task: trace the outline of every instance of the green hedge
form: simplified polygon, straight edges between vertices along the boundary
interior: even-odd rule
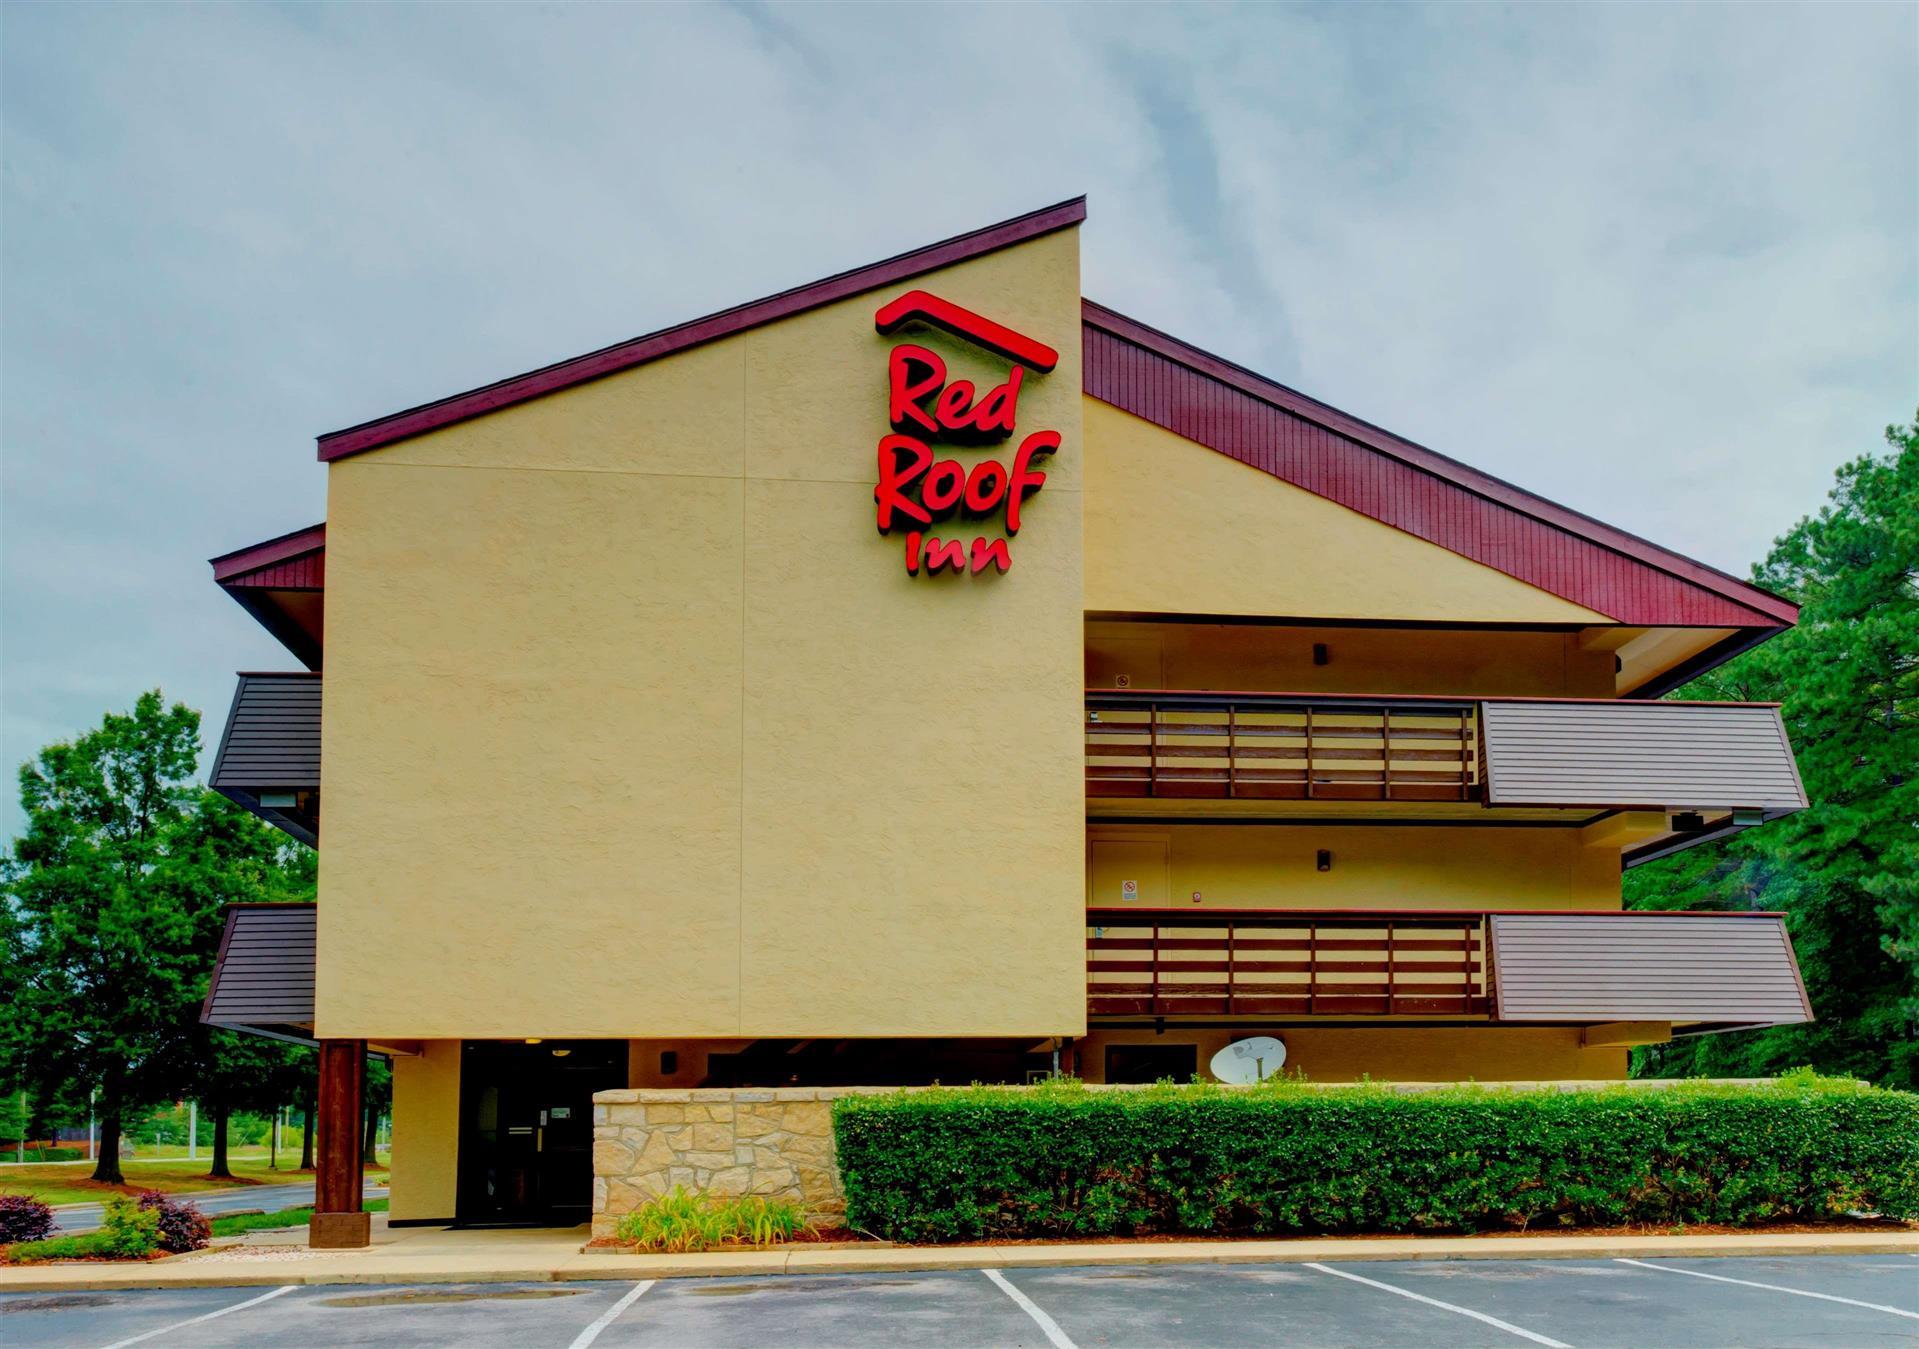
[[[1098,1091],[1069,1081],[1028,1088],[938,1088],[838,1100],[833,1124],[851,1226],[891,1239],[914,1242],[1159,1233],[1467,1232],[1484,1229],[1820,1220],[1866,1209],[1897,1218],[1919,1218],[1919,1096],[1800,1073],[1757,1087],[1685,1082],[1662,1090],[1624,1086],[1587,1091],[1468,1088],[1406,1093],[1379,1086],[1316,1088],[1289,1081],[1239,1089],[1200,1085]]]

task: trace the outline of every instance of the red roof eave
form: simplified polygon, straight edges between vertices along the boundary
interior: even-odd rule
[[[210,559],[216,583],[225,584],[245,575],[324,548],[326,525],[322,522]]]
[[[1797,622],[1798,605],[1713,567],[1667,549],[1530,492],[1359,419],[1087,299],[1083,303],[1084,323],[1348,440],[1551,527],[1706,590],[1754,612],[1755,626],[1784,627]]]

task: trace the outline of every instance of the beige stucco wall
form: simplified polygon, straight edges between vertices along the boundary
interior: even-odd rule
[[[389,1213],[391,1221],[451,1219],[456,1213],[458,1132],[461,1046],[455,1039],[424,1042],[418,1055],[396,1055],[392,1057],[393,1129]]]
[[[1140,908],[1160,904],[1201,911],[1213,908],[1616,909],[1622,906],[1618,847],[1586,846],[1576,829],[1313,824],[1275,825],[1088,826],[1088,904],[1122,908],[1121,881],[1137,881]],[[1332,853],[1330,870],[1318,871],[1316,853],[1323,848]]]
[[[1084,420],[1087,439],[1085,532],[1086,608],[1090,611],[1482,622],[1610,622],[1606,617],[1347,509],[1104,403],[1088,399]]]
[[[1614,692],[1614,653],[1582,646],[1579,631],[1419,629],[1090,620],[1086,629],[1086,678],[1090,688],[1114,688],[1123,676],[1131,688],[1519,697],[1524,696],[1611,697]],[[1344,511],[1345,540],[1335,530],[1318,545],[1356,562],[1369,556],[1368,530],[1351,527],[1356,523],[1377,529],[1376,523]],[[1325,647],[1326,664],[1314,664],[1314,646]]]
[[[913,281],[1059,348],[1059,369],[1024,381],[1018,432],[1053,428],[1064,437],[1001,578],[911,578],[873,524],[874,445],[885,430],[886,352],[872,313],[891,291],[848,301],[332,465],[329,476],[327,701],[323,749],[327,839],[320,866],[318,1034],[373,1037],[1054,1034],[1083,1026],[1083,838],[1078,730],[1082,668],[1079,299],[1076,233],[1069,229]],[[946,354],[955,374],[997,383],[1004,366],[943,335],[913,334]]]

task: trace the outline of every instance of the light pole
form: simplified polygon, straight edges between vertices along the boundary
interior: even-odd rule
[[[190,1100],[188,1104],[189,1111],[188,1132],[188,1157],[190,1161],[197,1160],[197,1100]]]

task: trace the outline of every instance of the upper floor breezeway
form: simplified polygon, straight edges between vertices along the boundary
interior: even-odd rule
[[[1088,819],[1093,822],[1269,822],[1277,819],[1489,826],[1520,823],[1578,829],[1596,846],[1616,847],[1630,864],[1804,808],[1807,804],[1778,708],[1774,705],[1590,699],[1235,692],[1128,688],[1087,691],[1083,729]],[[242,674],[210,779],[217,790],[303,841],[317,846],[320,825],[322,676],[312,672]]]

